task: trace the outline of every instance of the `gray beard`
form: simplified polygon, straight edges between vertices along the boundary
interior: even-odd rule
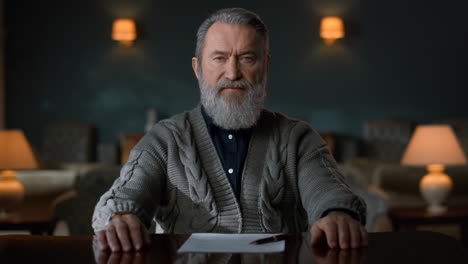
[[[215,125],[227,130],[233,130],[249,128],[255,125],[260,116],[266,95],[264,82],[251,84],[244,80],[233,81],[227,80],[222,81],[213,86],[206,85],[204,81],[201,71],[199,75],[200,76],[199,83],[201,95],[201,103],[208,115],[212,118]],[[234,98],[239,100],[227,100],[220,95],[221,89],[227,87],[244,87],[248,92],[241,98]]]

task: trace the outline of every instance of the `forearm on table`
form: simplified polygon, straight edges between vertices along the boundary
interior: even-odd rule
[[[127,164],[123,167],[119,178],[114,182],[112,186],[100,199],[95,208],[93,219],[93,229],[96,231],[103,229],[104,227],[115,212],[130,212],[136,215],[147,228],[149,227],[157,205],[161,199],[162,187],[164,184],[163,170],[158,166],[159,164],[152,159],[151,154],[141,151],[133,151]]]
[[[308,220],[310,225],[331,211],[335,210],[347,212],[357,220],[363,224],[365,223],[365,219],[366,209],[365,204],[362,199],[353,192],[345,181],[344,177],[338,169],[335,162],[326,148],[326,145],[303,157],[299,164],[298,186],[303,205],[308,214]]]

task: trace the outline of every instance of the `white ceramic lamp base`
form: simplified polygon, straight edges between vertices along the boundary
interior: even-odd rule
[[[439,214],[444,212],[448,209],[443,204],[448,196],[452,188],[452,182],[449,176],[444,173],[444,165],[428,165],[427,168],[430,173],[426,175],[421,179],[420,186],[420,190],[422,195],[429,204],[427,209],[429,213],[435,214]]]
[[[20,182],[16,180],[16,172],[12,171],[2,171],[0,174],[0,211],[4,214],[10,211],[17,209],[21,204],[24,198],[25,191],[23,186]]]

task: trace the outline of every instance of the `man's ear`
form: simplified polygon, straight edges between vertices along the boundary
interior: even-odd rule
[[[196,57],[192,57],[192,67],[194,72],[197,79],[199,79],[198,72],[198,59]]]

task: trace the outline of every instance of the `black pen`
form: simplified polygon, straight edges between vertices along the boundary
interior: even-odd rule
[[[285,240],[288,236],[287,234],[282,234],[280,235],[276,235],[269,237],[261,239],[260,239],[250,242],[250,244],[259,245],[257,244],[262,244],[279,241],[281,240]]]

